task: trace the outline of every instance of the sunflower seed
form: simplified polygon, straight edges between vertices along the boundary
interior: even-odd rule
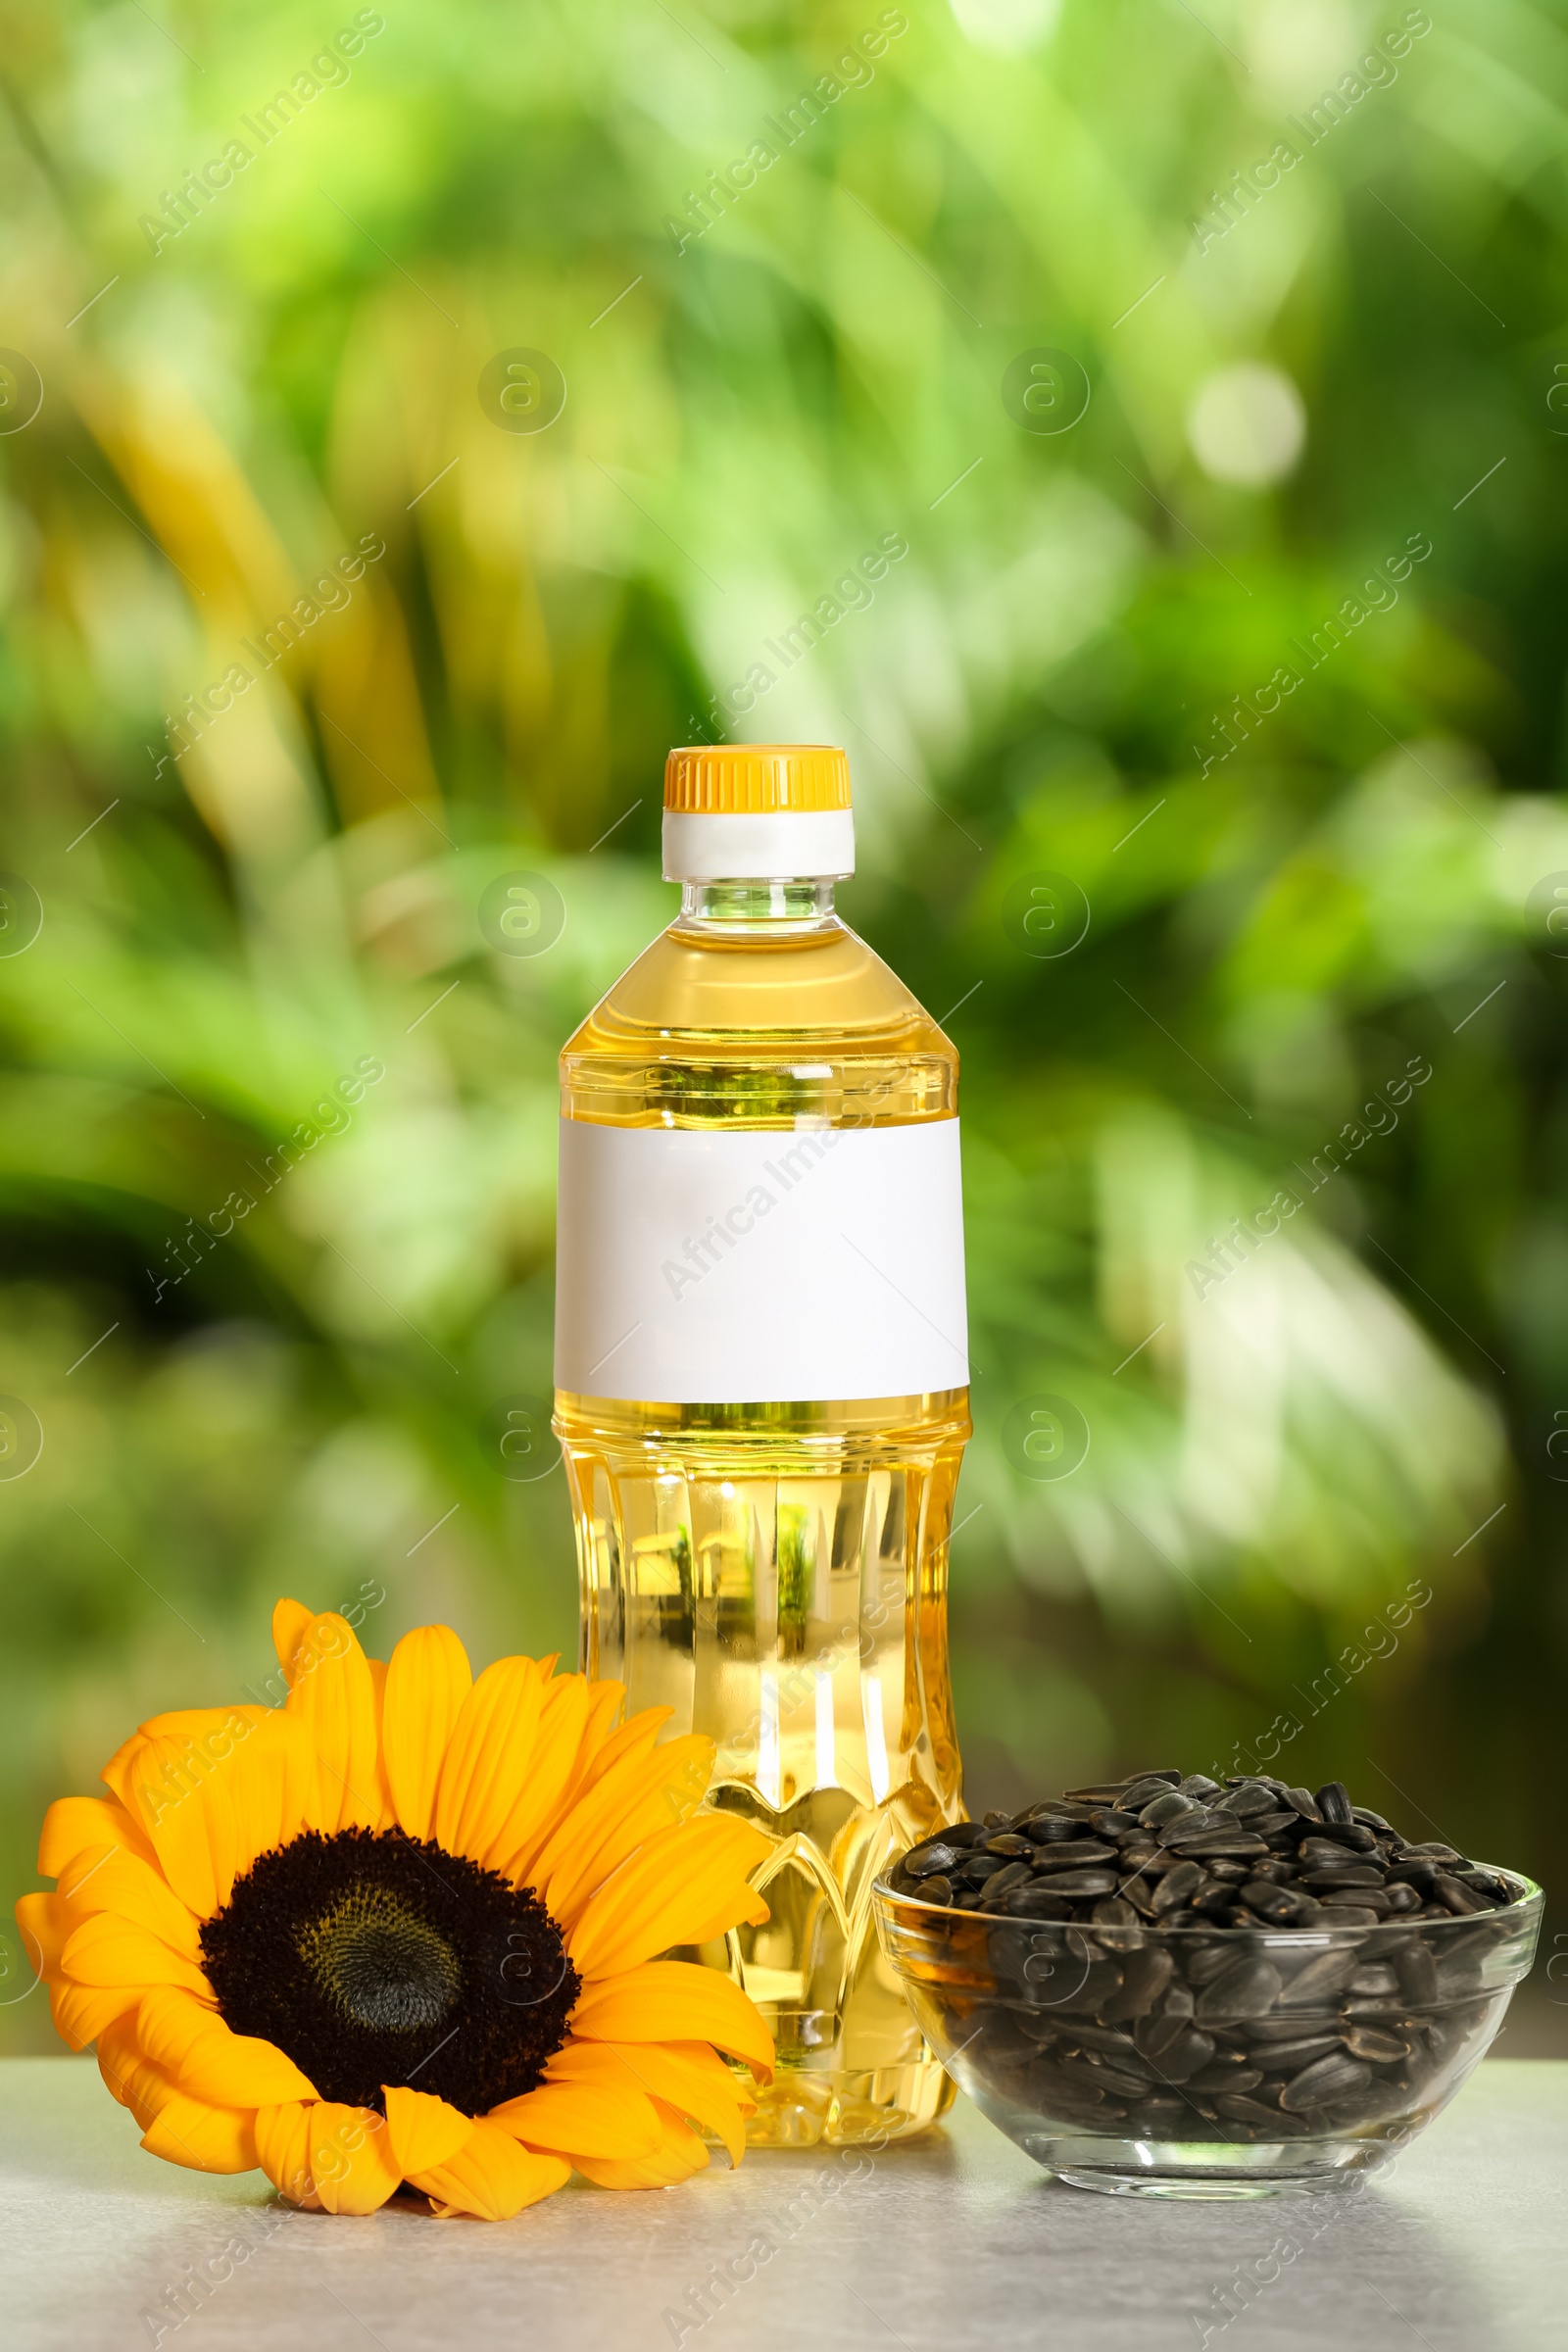
[[[1450,1913],[1461,1916],[1477,1913],[1491,1907],[1489,1899],[1455,1877],[1440,1871],[1436,1880],[1435,1891],[1437,1897]]]
[[[1341,1922],[1348,1911],[1358,1925],[1369,1925],[1379,1918],[1388,1916],[1391,1908],[1389,1897],[1382,1887],[1369,1886],[1328,1891],[1318,1898],[1330,1911],[1334,1922]]]
[[[1301,1908],[1301,1895],[1292,1887],[1280,1886],[1269,1880],[1254,1879],[1244,1884],[1240,1890],[1240,1900],[1263,1920],[1276,1925],[1288,1925],[1296,1919]]]
[[[1189,2030],[1191,2019],[1174,2013],[1141,2016],[1134,2025],[1133,2040],[1140,2055],[1157,2064]]]
[[[1098,2109],[1103,2100],[1103,2091],[1098,2083],[1082,2079],[1069,2072],[1065,2063],[1036,2060],[1029,2068],[1027,2080],[1031,2096],[1046,2113],[1060,2109],[1085,2112]]]
[[[1177,1785],[1181,1776],[1173,1770],[1146,1773],[1125,1788],[1116,1800],[1121,1807],[1135,1813]]]
[[[1145,2017],[1170,1983],[1175,1969],[1174,1958],[1168,1950],[1151,1945],[1129,1955],[1124,1968],[1122,1985],[1102,2005],[1101,2014],[1107,2022]]]
[[[1184,1861],[1161,1878],[1152,1899],[1152,1907],[1157,1916],[1168,1914],[1189,1903],[1203,1882],[1203,1873],[1197,1861]]]
[[[1002,1906],[1008,1915],[1049,1921],[1065,1922],[1074,1916],[1074,1902],[1071,1896],[1054,1891],[1048,1883],[1033,1879],[1028,1885],[1014,1886],[1004,1897]]]
[[[981,1847],[966,1852],[951,1875],[960,1879],[966,1884],[978,1887],[998,1870],[998,1859]]]
[[[1280,2006],[1292,2008],[1326,2004],[1347,1988],[1361,1963],[1359,1951],[1329,1950],[1314,1954],[1286,1985],[1280,1996]]]
[[[1239,2058],[1241,2053],[1215,2053],[1217,2058],[1189,2080],[1188,2087],[1195,2091],[1211,2094],[1244,2093],[1256,2087],[1263,2080],[1261,2070],[1241,2064],[1220,2063],[1232,2055]],[[1225,2112],[1222,2100],[1217,2099],[1221,2112]]]
[[[1156,1833],[1164,1824],[1184,1818],[1196,1818],[1206,1810],[1190,1797],[1174,1789],[1168,1789],[1140,1810],[1138,1817],[1143,1826]]]
[[[1279,1971],[1265,1959],[1241,1957],[1211,1981],[1197,1999],[1195,2015],[1200,2024],[1263,2015],[1270,2009],[1281,1990],[1282,1980]]]
[[[1029,1865],[1013,1861],[1005,1863],[1001,1869],[994,1870],[981,1886],[982,1899],[988,1903],[995,1902],[1013,1887],[1029,1883],[1031,1876]]]
[[[1160,2076],[1167,2082],[1182,2083],[1207,2064],[1213,2053],[1215,2045],[1207,2034],[1184,2024],[1179,2034],[1153,2061]]]
[[[1343,1782],[1333,1781],[1316,1790],[1316,1803],[1322,1819],[1327,1823],[1348,1825],[1353,1821],[1353,1814],[1348,1789]]]
[[[1501,1903],[1507,1903],[1511,1898],[1506,1883],[1498,1874],[1477,1867],[1454,1869],[1450,1874],[1462,1883]]]
[[[1290,2041],[1260,2044],[1258,2051],[1265,2072],[1294,2075],[1341,2046],[1341,2035],[1334,2034],[1317,2034]]]
[[[1350,2027],[1344,2034],[1345,2046],[1353,2057],[1371,2064],[1383,2065],[1405,2062],[1410,2054],[1410,2042],[1406,2035],[1395,2030],[1366,2023],[1359,2023]]]
[[[1054,1872],[1047,1876],[1034,1876],[1033,1884],[1048,1892],[1077,1897],[1090,1896],[1099,1897],[1114,1893],[1117,1886],[1116,1874],[1108,1869],[1078,1868]]]
[[[1145,2074],[1102,2059],[1096,2067],[1080,2076],[1075,2062],[1067,2062],[1075,2078],[1097,2083],[1105,2092],[1114,2097],[1139,2099],[1152,2087],[1149,2079]]]
[[[1083,1839],[1087,1824],[1079,1819],[1054,1815],[1025,1822],[1017,1832],[1030,1841],[1037,1858],[1060,1844]]]
[[[1273,1790],[1257,1783],[1242,1783],[1218,1800],[1216,1809],[1242,1818],[1277,1810]]]
[[[1054,1872],[1060,1870],[1097,1867],[1116,1862],[1118,1858],[1114,1848],[1097,1840],[1084,1838],[1077,1838],[1067,1841],[1054,1841],[1044,1846],[1031,1849],[1032,1865],[1036,1872]]]
[[[1187,1956],[1186,1975],[1190,1984],[1195,1986],[1205,1985],[1232,1964],[1237,1954],[1224,1940],[1200,1945]]]
[[[1370,2068],[1343,2052],[1326,2055],[1292,2078],[1281,2094],[1281,2105],[1288,2110],[1297,2111],[1329,2103],[1363,2089],[1372,2079]]]
[[[1270,1850],[1261,1838],[1240,1826],[1233,1828],[1206,1827],[1194,1834],[1178,1833],[1166,1837],[1165,1842],[1184,1857],[1207,1858],[1263,1859]]]
[[[961,1858],[960,1850],[950,1842],[945,1840],[926,1845],[905,1857],[905,1867],[911,1877],[922,1878],[945,1873],[957,1866]]]
[[[1096,1903],[1091,1915],[1093,1925],[1109,1928],[1132,1928],[1138,1924],[1138,1914],[1131,1904],[1118,1895],[1105,1898]]]
[[[1089,1827],[1095,1835],[1119,1843],[1140,1831],[1141,1826],[1136,1812],[1126,1811],[1113,1807],[1094,1808],[1089,1817]]]

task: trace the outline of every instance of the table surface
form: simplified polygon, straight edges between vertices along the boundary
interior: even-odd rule
[[[221,2179],[171,2168],[141,2153],[133,2121],[108,2098],[90,2060],[15,2060],[0,2066],[0,2307],[15,2352],[112,2352],[160,2342],[183,2352],[354,2352],[524,2346],[536,2352],[635,2352],[700,2344],[703,2352],[837,2352],[838,2347],[971,2352],[998,2344],[1048,2344],[1052,2352],[1155,2352],[1209,2343],[1230,2352],[1331,2346],[1334,2352],[1538,2352],[1568,2344],[1568,2063],[1489,2061],[1446,2113],[1359,2197],[1280,2198],[1241,2207],[1105,2197],[1054,2184],[961,2100],[941,2131],[881,2152],[759,2153],[668,2191],[612,2194],[577,2183],[506,2225],[438,2221],[409,2206],[351,2221],[282,2209],[259,2174]],[[221,2281],[189,2296],[183,2323],[168,2293],[202,2274]],[[728,2290],[704,2289],[715,2265],[733,2266]]]

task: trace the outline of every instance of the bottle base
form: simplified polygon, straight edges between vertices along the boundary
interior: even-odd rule
[[[956,2094],[954,2082],[928,2052],[909,2064],[872,2070],[825,2070],[781,2064],[771,2086],[750,2086],[759,2108],[745,2129],[748,2147],[796,2149],[875,2144],[907,2138],[929,2128],[948,2110]]]

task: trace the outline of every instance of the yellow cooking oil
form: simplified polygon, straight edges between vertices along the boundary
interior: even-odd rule
[[[581,1661],[588,1674],[625,1682],[629,1708],[670,1707],[669,1733],[708,1733],[718,1749],[708,1804],[742,1815],[766,1833],[771,1852],[755,1875],[770,1917],[682,1954],[734,1975],[760,2008],[778,2043],[778,2072],[750,2129],[754,2144],[799,2147],[910,2133],[933,2122],[954,2095],[877,1948],[869,1892],[888,1856],[962,1811],[946,1644],[948,1555],[960,1455],[969,1433],[956,1170],[957,1055],[935,1022],[833,908],[848,835],[776,820],[818,816],[829,793],[848,815],[847,762],[828,747],[720,747],[689,753],[683,815],[761,818],[710,844],[702,826],[666,827],[666,868],[683,882],[682,910],[592,1011],[560,1056],[563,1170],[558,1383],[555,1421],[570,1481],[581,1583]],[[726,796],[753,806],[692,809],[693,795]],[[864,1395],[907,1366],[908,1386]]]

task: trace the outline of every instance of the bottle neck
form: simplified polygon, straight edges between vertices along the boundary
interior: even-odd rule
[[[785,937],[812,931],[843,927],[834,907],[835,877],[805,876],[760,880],[721,880],[682,883],[682,906],[676,927],[709,935]]]

